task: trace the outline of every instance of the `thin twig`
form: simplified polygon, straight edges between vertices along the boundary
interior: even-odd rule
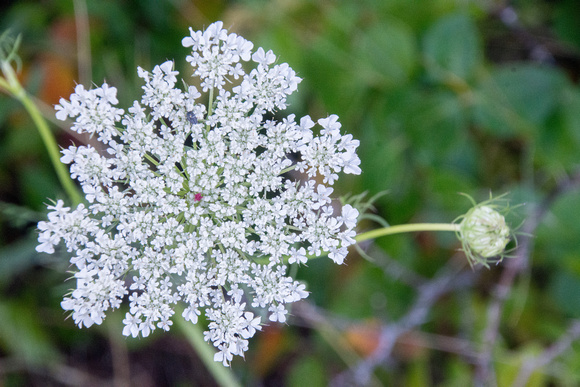
[[[14,357],[10,358],[4,358],[0,359],[0,375],[6,380],[8,375],[15,373],[20,373],[25,372],[44,378],[44,385],[50,385],[51,380],[58,385],[67,386],[98,386],[113,385],[113,381],[109,379],[102,379],[94,375],[88,373],[78,368],[59,363],[49,365],[45,367],[41,366],[36,366],[32,367],[23,360]]]
[[[106,320],[105,324],[107,327],[107,336],[110,346],[112,367],[113,371],[113,379],[114,383],[113,386],[118,387],[128,386],[131,385],[131,375],[129,354],[127,349],[126,340],[119,340],[117,327],[113,323],[111,320]]]
[[[395,260],[390,257],[380,249],[376,248],[372,244],[368,249],[364,249],[362,245],[356,244],[355,248],[360,255],[367,260],[383,270],[383,272],[394,280],[402,282],[411,287],[416,288],[428,282],[428,280],[424,277]]]
[[[475,348],[474,344],[468,340],[456,337],[430,333],[413,330],[413,341],[411,344],[417,345],[417,342],[421,343],[421,346],[439,351],[458,355],[466,359],[470,363],[475,363],[479,355]],[[403,344],[407,343],[404,336],[399,339],[399,343]]]
[[[90,85],[92,80],[92,64],[90,40],[90,33],[88,13],[86,0],[73,0],[75,17],[77,44],[78,65],[79,77],[81,81],[81,84]]]
[[[563,194],[580,184],[580,171],[572,177],[558,184],[542,202],[536,207],[531,206],[528,216],[522,228],[523,236],[519,238],[519,244],[515,257],[508,260],[499,280],[492,291],[493,299],[488,307],[487,314],[487,320],[481,341],[482,345],[481,354],[475,370],[475,386],[484,386],[494,383],[495,377],[491,366],[492,360],[492,352],[497,339],[503,306],[510,293],[516,277],[527,268],[533,244],[532,235],[555,200]]]
[[[534,370],[541,368],[550,363],[568,349],[574,341],[580,337],[580,320],[574,320],[564,335],[560,339],[545,350],[539,355],[524,362],[516,379],[513,385],[515,387],[524,387]]]
[[[301,301],[293,307],[293,314],[308,324],[307,326],[316,330],[335,351],[348,367],[352,367],[357,363],[361,361],[361,358],[340,332],[347,327],[352,325],[352,321],[346,323],[344,319],[338,319],[328,316],[328,313],[323,311],[308,301]],[[380,382],[374,375],[370,375],[369,380],[369,384],[373,386],[381,386]]]
[[[354,368],[338,375],[333,381],[332,386],[339,386],[358,385],[363,386],[368,384],[371,376],[378,365],[385,363],[388,359],[398,338],[405,333],[423,324],[427,321],[428,314],[436,301],[443,295],[452,290],[466,287],[471,285],[477,273],[473,272],[458,273],[460,269],[448,265],[433,279],[418,288],[417,300],[406,315],[397,322],[384,325],[381,331],[376,349],[372,354],[363,360]]]

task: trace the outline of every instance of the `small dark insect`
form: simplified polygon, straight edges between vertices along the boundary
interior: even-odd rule
[[[187,120],[193,125],[198,123],[197,119],[193,112],[187,112],[186,115]]]

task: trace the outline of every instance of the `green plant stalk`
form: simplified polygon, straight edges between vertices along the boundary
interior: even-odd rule
[[[452,223],[418,223],[414,224],[409,224],[397,225],[373,230],[359,234],[354,239],[359,243],[368,240],[388,235],[410,232],[433,231],[451,231],[455,232],[459,231],[460,225]]]
[[[385,227],[369,231],[359,234],[354,238],[357,244],[364,241],[378,238],[384,236],[403,233],[412,232],[435,231],[448,231],[459,232],[460,228],[460,224],[448,223],[417,223],[413,224],[407,224]],[[326,256],[327,252],[320,255],[307,255],[308,260],[320,258]],[[265,263],[269,262],[266,260],[256,260],[256,262]]]
[[[46,148],[58,178],[62,186],[73,203],[76,205],[83,201],[82,197],[70,176],[68,169],[60,161],[60,156],[59,147],[46,121],[38,108],[31,99],[19,82],[12,66],[6,61],[2,61],[2,69],[5,79],[0,79],[0,87],[4,88],[10,94],[22,103],[34,122],[38,130]]]
[[[203,338],[203,333],[200,328],[199,324],[194,324],[179,317],[174,319],[174,320],[181,330],[185,337],[190,343],[197,353],[209,372],[210,372],[218,384],[223,387],[241,387],[241,385],[235,378],[230,368],[226,368],[221,363],[213,361],[214,351]]]

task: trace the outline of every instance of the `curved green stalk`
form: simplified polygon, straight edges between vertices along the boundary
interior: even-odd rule
[[[2,61],[1,66],[4,75],[4,79],[0,78],[0,87],[4,89],[15,98],[22,103],[36,126],[47,150],[51,161],[61,184],[69,197],[75,205],[81,203],[83,200],[78,190],[70,176],[69,172],[65,165],[60,162],[60,156],[59,147],[46,121],[38,108],[31,99],[19,82],[13,68],[8,61]]]
[[[397,225],[373,230],[359,234],[354,239],[359,243],[371,239],[375,239],[382,236],[410,232],[433,231],[451,231],[455,232],[459,231],[459,225],[451,223],[417,223],[415,224],[409,224]]]
[[[218,384],[223,387],[240,387],[241,385],[234,376],[230,368],[226,368],[220,363],[213,360],[214,352],[207,342],[204,342],[203,333],[199,325],[186,321],[180,316],[174,319],[176,324],[190,343],[197,353],[209,372],[210,372]]]
[[[359,234],[354,238],[357,244],[364,241],[378,238],[384,236],[403,233],[412,232],[435,231],[447,231],[458,232],[460,228],[460,224],[448,223],[417,223],[413,224],[407,224],[385,227],[369,231]],[[323,254],[317,255],[307,255],[308,260],[324,257],[328,255],[328,252],[323,252]],[[265,264],[270,261],[266,258],[259,258],[254,260],[257,263]],[[287,261],[288,257],[285,258]]]

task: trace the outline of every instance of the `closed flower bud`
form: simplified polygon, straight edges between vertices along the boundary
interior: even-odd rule
[[[461,233],[463,237],[469,245],[471,250],[485,258],[501,255],[510,239],[510,229],[506,224],[504,216],[489,206],[480,206],[472,209],[463,220],[461,224]]]
[[[513,232],[506,223],[505,218],[498,209],[501,207],[498,203],[499,198],[495,198],[475,205],[464,215],[459,218],[460,221],[457,227],[457,234],[462,244],[462,248],[466,255],[471,265],[479,263],[486,267],[491,260],[498,262],[502,260],[506,254],[506,247],[512,238]]]

